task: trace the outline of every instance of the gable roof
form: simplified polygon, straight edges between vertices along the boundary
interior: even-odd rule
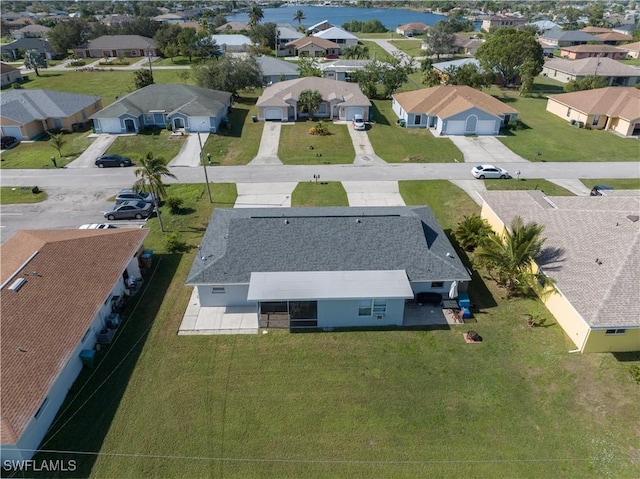
[[[216,31],[220,32],[229,31],[237,31],[248,30],[249,28],[248,24],[239,22],[231,21],[233,22],[228,22],[216,28]]]
[[[96,103],[101,102],[101,98],[96,96],[81,95],[51,90],[37,89],[15,89],[4,92],[0,98],[1,116],[23,124],[36,120],[45,120],[49,118],[66,118]]]
[[[36,25],[28,25],[15,31],[14,33],[43,33],[51,31],[51,28],[43,25],[34,24]]]
[[[0,74],[5,74],[15,72],[19,72],[20,70],[10,65],[3,62],[0,62]]]
[[[91,116],[91,118],[117,118],[125,114],[130,114],[137,117],[152,110],[164,110],[170,115],[180,112],[189,116],[217,116],[225,113],[231,98],[231,93],[191,86],[183,84],[152,84],[131,93],[125,96]]]
[[[304,77],[295,79],[279,82],[271,86],[267,87],[257,101],[256,106],[260,107],[267,106],[288,106],[289,104],[284,100],[292,100],[297,101],[301,92],[305,90],[315,90],[319,91],[324,101],[338,100],[341,105],[370,106],[371,104],[369,100],[362,92],[357,83],[350,83],[327,78],[311,77]]]
[[[640,77],[640,69],[627,65],[606,57],[592,57],[588,58],[575,60],[568,60],[556,58],[548,59],[545,63],[545,68],[550,68],[565,73],[576,76],[596,75],[605,77],[608,76],[619,76]]]
[[[430,27],[425,24],[420,22],[411,22],[406,24],[398,26],[397,30],[407,31],[405,30],[425,30],[429,28]]]
[[[448,68],[453,67],[457,69],[462,66],[467,64],[471,64],[475,65],[479,69],[481,69],[480,63],[477,59],[473,58],[461,58],[459,59],[436,63],[432,63],[432,68],[445,72]]]
[[[341,59],[338,60],[320,63],[319,67],[322,72],[332,71],[337,72],[352,72],[365,69],[373,60],[342,59]]]
[[[219,45],[228,45],[237,46],[248,45],[252,45],[253,43],[250,38],[244,35],[240,34],[217,34],[210,37]]]
[[[306,36],[284,44],[288,47],[292,46],[297,49],[301,49],[310,45],[314,45],[320,48],[325,49],[339,49],[340,45],[329,40],[323,38],[312,36]]]
[[[629,41],[634,40],[632,36],[616,32],[609,32],[596,35],[597,38],[603,41]]]
[[[578,30],[569,30],[569,31],[553,29],[546,32],[540,36],[541,39],[545,39],[561,41],[582,41],[586,42],[591,41],[601,41],[596,37],[588,33]]]
[[[603,53],[613,53],[618,52],[622,53],[625,51],[617,47],[611,45],[599,44],[583,44],[579,45],[560,47],[561,51],[565,51],[578,53],[582,52]]]
[[[627,326],[640,327],[640,305],[638,301],[637,286],[640,282],[640,257],[637,253],[640,246],[640,222],[630,220],[626,215],[637,215],[640,208],[640,195],[636,191],[634,196],[570,197],[549,197],[552,205],[543,199],[544,195],[541,191],[484,191],[479,193],[481,197],[501,219],[506,225],[517,215],[521,216],[525,223],[532,221],[545,226],[542,236],[546,237],[545,248],[554,248],[560,250],[560,258],[552,258],[543,253],[537,260],[545,272],[556,281],[556,286],[590,326],[600,328],[623,327]]]
[[[608,33],[613,31],[609,28],[592,26],[587,26],[581,29],[580,30],[580,31],[592,34]]]
[[[263,75],[266,76],[281,75],[279,74],[288,75],[294,75],[299,76],[298,66],[289,62],[266,56],[261,56],[256,58],[256,60],[260,66]]]
[[[573,109],[588,115],[606,115],[612,117],[622,118],[629,121],[640,119],[640,90],[633,87],[608,87],[596,89],[580,91],[548,96],[550,100],[556,101]]]
[[[94,49],[98,50],[103,49],[149,49],[147,48],[155,49],[156,45],[153,39],[137,35],[104,35],[92,40],[91,40],[84,45],[78,47],[75,49]]]
[[[0,294],[2,305],[0,344],[2,420],[0,424],[1,444],[14,443],[19,438],[45,398],[50,388],[118,281],[122,281],[122,274],[147,235],[148,229],[113,229],[109,230],[43,230],[19,231],[0,246],[0,268],[3,284]],[[13,273],[28,280],[16,293],[8,289]]]
[[[405,270],[410,281],[469,280],[468,273],[429,208],[425,206],[412,208],[402,207],[373,207],[218,209],[214,212],[187,279],[186,284],[215,284],[248,283],[252,272],[337,271],[376,271]]]
[[[52,53],[54,51],[50,43],[46,40],[38,38],[22,38],[10,43],[2,45],[0,45],[0,51],[4,52],[8,52],[14,50],[35,50],[40,53],[44,53],[47,52]]]
[[[332,27],[313,34],[312,36],[319,38],[323,38],[328,40],[339,39],[352,40],[356,40],[359,38],[354,35],[343,29],[338,27]]]
[[[617,48],[627,51],[631,51],[640,52],[640,41],[636,42],[627,44],[619,45]]]
[[[475,107],[497,116],[517,113],[517,111],[488,94],[467,86],[442,85],[429,88],[395,94],[391,97],[408,113],[425,113],[437,116],[444,119]]]
[[[330,28],[333,26],[327,19],[324,20],[313,25],[307,28],[308,31],[310,31],[322,26],[327,25],[329,29]]]
[[[288,25],[277,25],[278,37],[281,39],[298,39],[304,37],[305,35],[294,29]]]

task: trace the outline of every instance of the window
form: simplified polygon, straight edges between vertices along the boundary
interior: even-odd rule
[[[135,50],[131,50],[130,53],[130,55],[133,57],[137,56],[137,50],[133,49]]]
[[[48,397],[44,399],[44,400],[35,414],[35,419],[38,419],[41,415],[45,408],[48,403]]]
[[[317,301],[290,301],[289,304],[289,315],[291,320],[296,320],[300,319],[305,320],[313,320],[317,319]]]
[[[566,114],[567,118],[568,117],[571,115],[572,109],[570,108],[568,108]]]
[[[598,125],[600,121],[601,115],[594,115],[592,122],[592,126],[596,126]]]
[[[608,335],[623,335],[626,333],[626,329],[608,329],[605,334]]]
[[[414,116],[414,124],[416,125],[420,125],[421,123],[422,115],[418,114]]]
[[[376,314],[386,313],[387,305],[387,300],[375,299],[373,301],[373,313]]]
[[[358,315],[361,316],[371,316],[372,314],[372,301],[367,299],[365,300],[359,300],[358,309]]]
[[[444,284],[443,282],[432,282],[431,284],[431,288],[442,288]]]
[[[225,288],[223,287],[212,287],[212,293],[215,294],[224,294],[225,292]]]
[[[84,343],[87,339],[92,330],[91,326],[86,332],[83,337],[81,342]]]

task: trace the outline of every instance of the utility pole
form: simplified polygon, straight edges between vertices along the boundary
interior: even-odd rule
[[[212,203],[213,203],[211,195],[210,187],[208,179],[208,175],[205,162],[203,160],[203,150],[200,133],[200,127],[197,132],[198,139],[200,148],[200,152],[199,157],[201,162],[203,166],[208,195],[211,204]],[[203,120],[200,124],[200,126],[206,123]]]

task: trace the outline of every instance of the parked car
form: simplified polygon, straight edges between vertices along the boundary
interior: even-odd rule
[[[614,190],[614,188],[610,186],[606,185],[604,185],[598,184],[600,185],[595,185],[592,189],[590,193],[590,196],[603,196],[602,190],[603,191],[607,191]],[[606,195],[606,193],[603,194]]]
[[[511,178],[511,177],[507,170],[490,165],[476,165],[472,170],[472,174],[475,178],[480,179],[500,178],[501,179]]]
[[[20,143],[20,141],[16,138],[12,136],[3,136],[0,141],[0,149],[4,150],[12,148]]]
[[[118,219],[139,219],[148,218],[151,214],[153,210],[153,205],[150,204],[143,201],[126,201],[118,205],[116,205],[110,210],[103,212],[104,217],[111,221]]]
[[[108,155],[104,155],[96,159],[95,165],[101,168],[106,167],[119,167],[132,166],[132,162],[130,158],[115,154],[110,154]]]
[[[130,189],[123,189],[117,194],[115,199],[116,205],[118,205],[125,201],[129,201],[133,200],[138,201],[145,201],[143,202],[154,204],[154,196],[150,193],[142,191],[137,191]]]
[[[98,224],[84,224],[79,227],[79,229],[109,229],[116,228],[116,226],[111,224],[104,223],[100,223]]]
[[[366,129],[366,125],[362,115],[358,114],[354,114],[352,121],[353,129],[361,131]]]

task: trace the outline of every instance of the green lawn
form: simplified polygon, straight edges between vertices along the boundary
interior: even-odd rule
[[[358,32],[352,34],[356,35],[360,39],[377,39],[400,38],[404,38],[404,36],[395,32],[388,31],[390,32],[376,33],[364,33]]]
[[[501,91],[494,87],[489,92],[517,110],[519,119],[524,125],[524,129],[512,130],[498,140],[517,154],[529,160],[546,161],[639,161],[637,140],[619,137],[610,131],[579,129],[568,125],[568,122],[546,111],[547,98],[543,95],[529,98],[519,97],[517,91]],[[535,156],[539,151],[541,155]]]
[[[291,125],[282,125],[278,155],[284,164],[346,164],[353,163],[355,156],[353,145],[346,125],[334,124],[329,121],[322,122],[329,128],[330,134],[325,136],[311,135],[307,131],[316,125],[316,121],[301,121]]]
[[[369,55],[369,59],[374,60],[383,61],[381,62],[389,61],[393,59],[393,57],[375,42],[364,40],[362,40],[359,42],[368,47]]]
[[[173,223],[193,248],[184,255],[167,254],[154,218],[145,246],[154,249],[154,267],[127,311],[116,342],[98,353],[96,370],[82,372],[43,446],[50,450],[93,451],[101,454],[66,454],[62,457],[78,461],[73,477],[239,477],[354,477],[400,478],[427,477],[636,477],[639,433],[637,423],[638,386],[629,378],[629,364],[608,354],[568,354],[573,345],[558,325],[528,329],[521,315],[529,313],[547,314],[536,300],[505,300],[491,283],[473,286],[479,308],[474,325],[451,329],[292,334],[272,331],[268,334],[224,336],[176,336],[191,290],[183,285],[211,210],[202,185],[171,185],[172,193],[188,199],[185,206],[192,210]],[[479,209],[462,191],[445,181],[401,182],[404,199],[430,204],[445,229],[455,224],[462,215]],[[234,199],[233,185],[213,185],[218,200],[228,207]],[[466,345],[461,333],[471,327],[485,338],[481,345]],[[61,458],[53,453],[40,453],[35,460]],[[165,222],[171,224],[171,215],[165,213]]]
[[[137,135],[125,136],[118,136],[105,153],[113,154],[117,154],[131,158],[135,163],[149,152],[164,159],[167,162],[171,161],[178,153],[187,137],[180,137],[176,139],[170,139],[171,131],[164,129],[149,129],[140,131]]]
[[[372,100],[372,108],[375,122],[368,131],[368,135],[376,154],[388,162],[393,163],[420,162],[453,162],[455,158],[460,159],[464,156],[448,138],[435,138],[428,129],[412,128],[402,128],[396,124],[397,117],[391,108],[391,100]]]
[[[392,40],[388,43],[390,43],[394,46],[410,56],[415,57],[421,56],[425,56],[424,52],[421,48],[422,40]]]
[[[640,178],[629,178],[627,179],[581,179],[582,183],[589,188],[593,188],[595,185],[602,184],[606,185],[611,186],[615,189],[624,189],[622,190],[630,189],[634,190],[636,189],[640,189]]]
[[[92,143],[93,139],[87,137],[92,131],[84,132],[68,133],[63,136],[65,143],[62,148],[62,158],[58,158],[58,151],[51,146],[51,141],[47,135],[40,140],[29,142],[22,142],[17,146],[11,149],[2,152],[0,164],[0,168],[38,169],[47,168],[53,168],[53,164],[50,160],[52,156],[56,156],[56,162],[58,167],[62,167],[74,160],[84,152]]]
[[[194,65],[200,61],[195,56],[193,61],[189,63],[188,57],[179,55],[172,58],[161,58],[153,62],[152,63],[152,68],[156,66],[172,66],[181,65],[179,66]]]
[[[319,182],[298,183],[292,194],[291,201],[293,207],[317,207],[340,206],[349,206],[347,195],[343,187],[341,182]]]
[[[510,180],[489,179],[484,180],[486,188],[489,190],[541,190],[548,196],[575,196],[572,192],[549,181],[542,179],[516,179]]]
[[[0,189],[0,204],[5,205],[12,204],[33,203],[37,203],[47,199],[47,193],[41,190],[37,193],[32,193],[32,187],[20,187],[2,186]]]
[[[640,58],[630,58],[628,59],[620,60],[620,62],[631,66],[640,66]]]

